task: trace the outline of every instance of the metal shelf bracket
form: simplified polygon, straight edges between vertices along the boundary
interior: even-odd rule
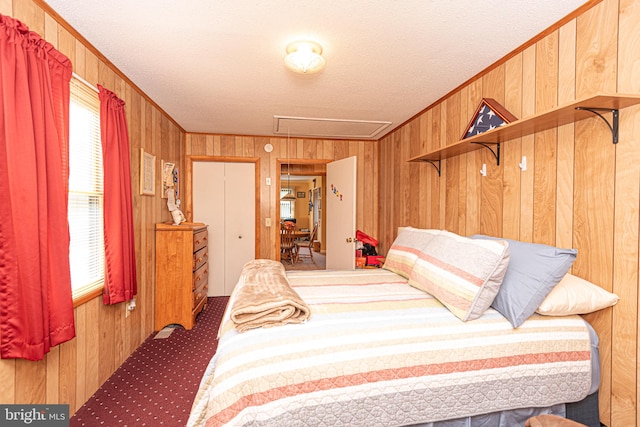
[[[437,170],[438,174],[438,176],[441,176],[441,160],[437,160],[421,159],[421,160],[430,164]]]
[[[501,165],[500,164],[500,143],[490,143],[476,142],[472,142],[473,144],[477,144],[482,146],[488,149],[494,156],[495,157],[497,166]],[[496,145],[496,150],[494,151],[491,147],[490,145]]]
[[[576,107],[576,110],[588,111],[596,115],[602,119],[607,125],[611,131],[612,135],[612,140],[613,144],[617,144],[618,140],[619,118],[619,110],[617,109],[598,108],[582,107]],[[612,122],[610,122],[598,111],[607,111],[612,113]]]

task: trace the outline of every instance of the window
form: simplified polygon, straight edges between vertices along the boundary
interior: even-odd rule
[[[280,219],[286,219],[295,217],[295,200],[280,200]],[[280,199],[287,194],[293,194],[293,188],[284,188],[284,187],[280,189]]]
[[[104,283],[104,248],[103,225],[103,178],[102,155],[100,135],[100,106],[97,92],[87,84],[74,77],[71,82],[69,165],[70,174],[69,183],[68,217],[70,230],[70,259],[71,281],[74,300],[102,287]]]

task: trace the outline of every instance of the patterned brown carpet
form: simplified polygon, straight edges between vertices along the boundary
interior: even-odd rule
[[[155,339],[156,333],[149,336],[141,345],[70,419],[70,427],[119,426],[170,426],[185,426],[203,372],[217,348],[217,331],[229,297],[210,297],[206,309],[198,316],[196,325],[192,330],[188,331],[180,327],[174,329],[167,338]],[[308,270],[325,269],[325,255],[314,252],[314,263],[308,258],[303,258],[292,266],[289,262],[284,263],[286,270]]]
[[[192,403],[198,388],[202,374],[217,348],[217,331],[229,297],[210,297],[206,309],[198,316],[196,325],[192,330],[188,331],[180,327],[174,329],[166,339],[154,339],[155,333],[148,338],[70,419],[70,427],[85,426],[89,427],[100,426],[184,426],[188,418]]]

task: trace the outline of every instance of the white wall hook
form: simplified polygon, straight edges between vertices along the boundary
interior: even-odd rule
[[[480,174],[483,176],[487,176],[486,168],[486,164],[487,163],[483,164],[481,170],[480,169]]]
[[[522,156],[522,159],[520,164],[519,162],[519,166],[523,172],[527,170],[527,161],[526,156]]]

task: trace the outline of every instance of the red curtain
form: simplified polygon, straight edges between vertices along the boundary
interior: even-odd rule
[[[70,80],[73,69],[69,59],[19,21],[0,15],[0,193],[3,199],[0,205],[0,354],[2,358],[22,358],[39,361],[54,346],[73,338],[75,334],[69,262],[69,232],[67,216],[68,184],[68,145]]]
[[[137,294],[137,286],[131,184],[129,137],[124,107],[125,103],[112,92],[99,85],[100,119],[104,174],[104,230],[105,252],[105,283],[103,298],[105,304],[114,304],[132,299]]]

